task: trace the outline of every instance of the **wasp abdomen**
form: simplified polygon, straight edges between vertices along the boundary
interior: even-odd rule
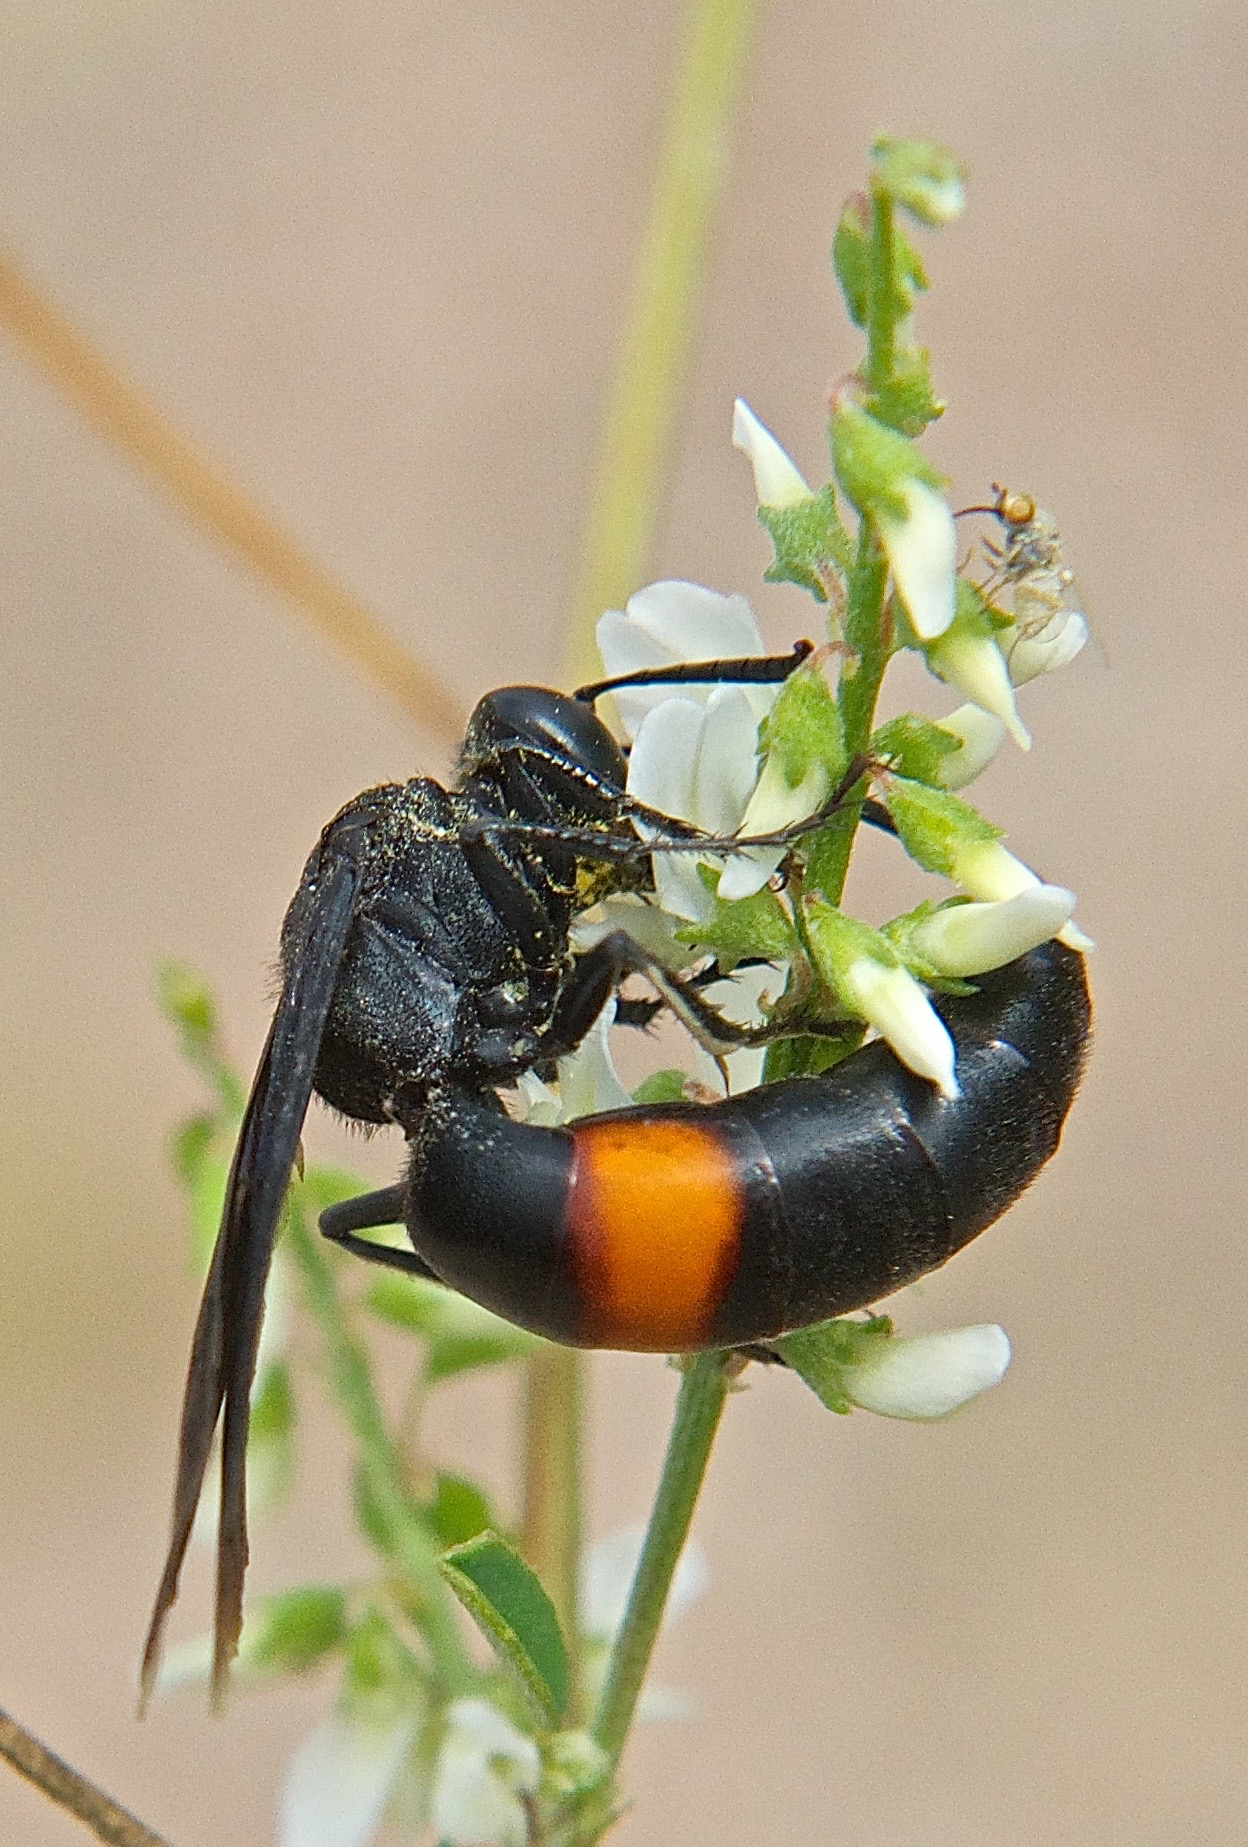
[[[993,1221],[1023,1192],[1054,1152],[1082,1071],[1091,1014],[1082,958],[1052,942],[986,978],[975,995],[940,1003],[957,1049],[961,1096],[949,1101],[906,1070],[883,1043],[866,1047],[823,1076],[791,1080],[706,1107],[689,1104],[639,1107],[553,1130],[512,1122],[467,1092],[444,1092],[416,1127],[406,1216],[414,1247],[447,1282],[521,1325],[571,1344],[660,1352],[745,1344],[872,1303],[938,1266]]]

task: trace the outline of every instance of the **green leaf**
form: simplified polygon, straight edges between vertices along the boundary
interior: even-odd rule
[[[869,313],[870,279],[869,203],[863,194],[856,194],[849,199],[843,208],[834,233],[831,254],[833,269],[842,292],[850,319],[856,326],[865,327]]]
[[[852,1410],[852,1403],[842,1384],[842,1372],[845,1367],[862,1362],[873,1348],[891,1336],[892,1324],[888,1317],[873,1317],[866,1321],[838,1318],[787,1334],[771,1343],[790,1367],[797,1373],[828,1409],[843,1415]]]
[[[644,1105],[658,1105],[684,1101],[687,1076],[683,1071],[673,1068],[669,1068],[652,1073],[640,1083],[632,1093],[633,1102]]]
[[[715,953],[722,969],[729,970],[745,956],[758,956],[770,960],[789,960],[796,952],[796,939],[791,919],[776,894],[766,886],[744,899],[732,901],[716,899],[711,917],[675,931],[677,939],[691,942]],[[712,868],[698,867],[699,876],[712,892],[720,875]]]
[[[447,1547],[458,1546],[480,1535],[492,1526],[492,1518],[489,1503],[480,1489],[468,1479],[450,1472],[439,1472],[434,1496],[424,1513],[440,1545]]]
[[[419,1662],[376,1607],[367,1609],[349,1633],[346,1648],[346,1671],[344,1679],[344,1698],[347,1708],[358,1716],[378,1722],[410,1710],[416,1689],[423,1687],[425,1678]]]
[[[839,707],[819,668],[804,667],[791,674],[783,685],[773,707],[760,727],[760,747],[776,761],[789,787],[797,788],[816,764],[825,770],[830,786],[836,786],[847,767],[843,723]]]
[[[928,351],[919,347],[903,347],[895,352],[892,374],[886,383],[868,397],[867,407],[871,414],[908,437],[916,437],[943,414],[946,405],[933,394]]]
[[[901,843],[909,856],[927,871],[955,878],[960,848],[1001,838],[1003,832],[985,820],[971,805],[952,794],[898,775],[885,778],[881,786],[882,800],[896,826]]]
[[[204,1052],[214,1051],[217,1031],[217,1017],[214,997],[206,978],[189,965],[175,960],[161,962],[157,972],[158,1004],[165,1017]]]
[[[249,1434],[249,1441],[264,1442],[287,1438],[292,1432],[295,1420],[293,1395],[289,1368],[284,1361],[276,1361],[265,1368],[252,1395]]]
[[[443,1555],[438,1564],[453,1591],[476,1622],[499,1657],[513,1671],[540,1719],[547,1725],[556,1726],[568,1702],[568,1667],[566,1649],[553,1604],[535,1574],[513,1549],[495,1534],[487,1533]]]
[[[229,1157],[217,1153],[208,1153],[202,1159],[197,1173],[190,1187],[189,1208],[191,1257],[198,1274],[203,1275],[207,1271],[220,1224],[230,1164]]]
[[[815,966],[823,979],[833,990],[839,990],[846,972],[855,962],[864,958],[888,967],[899,967],[900,959],[895,948],[881,932],[820,898],[808,897],[804,905],[807,936]]]
[[[875,520],[906,517],[906,504],[898,490],[907,481],[918,481],[937,489],[943,486],[943,479],[908,438],[842,397],[833,414],[831,428],[834,463],[838,482],[851,503],[866,517]]]
[[[851,319],[858,327],[865,327],[869,316],[871,280],[870,201],[860,192],[847,201],[837,225],[832,247],[832,265]],[[899,229],[894,228],[894,261],[892,318],[895,322],[912,313],[915,296],[929,286],[920,254]]]
[[[322,1164],[306,1167],[302,1183],[302,1195],[310,1216],[316,1217],[327,1208],[370,1191],[369,1183],[350,1171]]]
[[[223,1110],[229,1116],[241,1116],[246,1093],[237,1075],[223,1058],[219,1049],[216,1006],[211,989],[205,978],[190,966],[176,961],[166,961],[158,968],[158,1003],[163,1014],[179,1032],[183,1056],[201,1075],[216,1093]]]
[[[272,1672],[306,1673],[316,1666],[326,1655],[343,1647],[347,1638],[346,1597],[342,1588],[325,1585],[309,1585],[262,1599],[254,1617],[249,1617],[241,1644],[244,1665]]]
[[[873,734],[870,743],[870,754],[901,776],[936,786],[940,785],[942,760],[961,749],[961,740],[934,722],[917,714],[907,713],[894,718],[878,728]]]
[[[771,537],[776,557],[763,576],[768,583],[790,582],[809,590],[821,604],[827,601],[829,580],[848,570],[851,548],[836,506],[835,488],[829,483],[809,498],[787,507],[759,506],[757,516]]]

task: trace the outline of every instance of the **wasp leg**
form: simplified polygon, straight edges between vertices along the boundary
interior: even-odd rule
[[[819,809],[779,830],[751,835],[714,836],[626,797],[622,804],[623,815],[654,830],[648,839],[608,833],[588,827],[554,826],[505,817],[483,816],[460,829],[459,842],[466,852],[489,839],[519,837],[572,849],[582,859],[611,863],[647,858],[656,853],[683,853],[729,855],[753,848],[785,847],[823,828],[848,805],[853,789],[871,767],[865,757],[856,757]]]
[[[561,997],[552,1022],[549,1047],[552,1057],[575,1048],[588,1032],[614,988],[630,973],[644,975],[694,1038],[716,1060],[732,1052],[761,1046],[796,1034],[841,1038],[859,1023],[835,1020],[774,1022],[751,1028],[728,1020],[700,996],[697,980],[669,972],[624,931],[615,931],[579,958]]]
[[[319,1227],[322,1235],[340,1247],[368,1261],[437,1282],[442,1281],[425,1261],[413,1251],[382,1245],[354,1235],[357,1231],[403,1223],[406,1187],[399,1184],[365,1195],[356,1197],[329,1207],[319,1217]]]

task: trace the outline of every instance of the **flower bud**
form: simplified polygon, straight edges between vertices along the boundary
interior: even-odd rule
[[[875,528],[887,554],[898,594],[916,634],[925,642],[939,637],[953,620],[955,607],[956,534],[952,514],[938,487],[939,477],[909,440],[859,407],[846,390],[838,395],[833,405],[831,435],[836,474],[846,495]]]
[[[1003,720],[971,702],[936,721],[940,730],[951,734],[959,740],[961,748],[941,758],[936,772],[941,788],[952,791],[965,787],[983,771],[999,751],[1007,734]]]
[[[934,1084],[947,1099],[954,1099],[960,1094],[955,1074],[955,1051],[951,1037],[918,982],[902,966],[888,967],[870,957],[861,957],[848,964],[838,986],[843,999],[883,1037],[906,1067]]]
[[[895,140],[881,136],[872,146],[876,183],[921,222],[934,227],[944,226],[957,218],[965,209],[965,169],[951,151],[937,144],[916,140]]]
[[[1007,900],[948,904],[922,920],[911,931],[907,948],[936,974],[957,979],[976,976],[1002,966],[1052,938],[1068,923],[1075,906],[1074,894],[1059,887],[1039,884]]]
[[[952,514],[942,494],[921,480],[911,479],[898,484],[896,492],[906,509],[902,519],[882,512],[876,521],[898,593],[917,636],[927,641],[945,634],[953,620],[956,537]]]
[[[979,631],[976,625],[958,621],[925,650],[928,666],[937,676],[963,693],[978,706],[998,719],[1023,750],[1030,749],[1030,737],[1018,714],[1006,661],[994,636]]]
[[[753,469],[756,497],[760,506],[775,509],[789,508],[813,498],[811,491],[797,467],[775,437],[761,422],[742,398],[734,400],[732,434],[733,445],[749,459]]]
[[[1007,662],[1011,681],[1017,687],[1066,664],[1080,652],[1088,638],[1087,620],[1080,612],[1067,610],[1057,612],[1039,628],[1015,625],[999,633],[998,643]],[[1022,587],[1015,594],[1016,612]]]
[[[1010,1342],[1003,1329],[994,1325],[978,1325],[912,1337],[882,1339],[860,1364],[845,1367],[840,1378],[852,1403],[877,1414],[917,1421],[941,1420],[1002,1379],[1011,1358]]]
[[[968,840],[958,844],[953,855],[949,876],[974,898],[989,902],[1007,901],[1023,893],[1033,893],[1044,885],[1035,873],[1006,849],[999,839],[989,840]],[[1070,921],[1057,934],[1057,940],[1070,948],[1085,952],[1095,947],[1094,941]]]

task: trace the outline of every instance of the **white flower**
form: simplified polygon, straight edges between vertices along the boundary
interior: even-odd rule
[[[971,703],[936,721],[940,728],[958,738],[960,748],[939,759],[938,774],[940,785],[947,790],[956,791],[972,782],[993,759],[1001,747],[1007,734],[1005,726],[1001,720],[978,705]]]
[[[684,696],[669,697],[651,710],[640,726],[629,760],[628,791],[648,806],[690,822],[710,834],[732,834],[739,828],[755,786],[758,717],[744,687],[721,687],[700,704]],[[711,915],[714,901],[697,876],[695,854],[658,852],[653,861],[656,896],[661,908],[694,922]]]
[[[732,444],[749,459],[753,469],[756,497],[760,506],[783,510],[812,498],[811,490],[790,457],[770,431],[761,422],[742,398],[736,398],[733,409]]]
[[[950,1100],[960,1095],[955,1074],[955,1049],[950,1035],[919,984],[903,967],[886,965],[870,956],[858,955],[837,977],[844,1000],[888,1042],[899,1059],[918,1075],[934,1084]]]
[[[875,519],[891,568],[896,588],[917,636],[928,642],[944,634],[953,620],[955,607],[956,533],[952,513],[942,494],[916,478],[901,478],[894,483],[890,491],[905,503],[905,517],[880,512]]]
[[[616,677],[644,669],[671,666],[679,663],[761,655],[766,651],[748,600],[740,594],[724,595],[693,583],[670,579],[649,585],[630,596],[625,611],[609,610],[598,621],[596,635],[606,677]],[[627,739],[633,740],[647,712],[673,695],[671,686],[623,690],[613,695]],[[759,721],[770,708],[776,695],[775,687],[740,688]],[[694,703],[704,704],[724,689],[708,684],[681,687],[681,696]]]
[[[849,1397],[858,1407],[890,1417],[922,1421],[942,1419],[1002,1379],[1012,1354],[1008,1337],[998,1325],[978,1325],[913,1337],[892,1338],[881,1342],[877,1351],[861,1364],[843,1369],[842,1382]]]
[[[965,842],[957,847],[952,873],[955,882],[974,898],[987,902],[1006,901],[1026,892],[1033,892],[1043,885],[1035,873],[1006,849],[999,840]],[[1058,932],[1057,940],[1070,948],[1085,952],[1095,947],[1092,939],[1071,922]]]
[[[1016,687],[1069,663],[1082,649],[1088,638],[1088,625],[1085,617],[1079,611],[1060,609],[1046,616],[1039,614],[1029,621],[1027,614],[1027,585],[1017,586],[1014,595],[1015,625],[1001,632],[997,640],[1007,661],[1011,679]]]
[[[377,1830],[418,1730],[419,1719],[409,1714],[385,1724],[370,1723],[338,1713],[315,1727],[303,1740],[290,1763],[280,1803],[278,1835],[279,1847],[365,1847]]]
[[[1038,883],[1005,900],[951,905],[941,909],[915,927],[910,938],[911,947],[944,976],[966,978],[998,968],[1056,936],[1068,923],[1075,907],[1074,894],[1062,888]]]
[[[616,1015],[616,999],[612,996],[574,1053],[558,1060],[558,1091],[530,1072],[520,1073],[516,1085],[524,1104],[524,1119],[539,1126],[553,1127],[587,1116],[627,1107],[633,1101],[618,1077],[610,1051],[609,1035]]]
[[[1030,737],[1019,716],[1006,660],[994,638],[957,625],[926,650],[927,665],[945,682],[954,686],[987,712],[998,718],[1022,749],[1030,749]]]
[[[814,813],[827,798],[831,785],[827,771],[821,763],[812,763],[799,784],[789,784],[776,755],[769,755],[738,827],[742,835],[760,835],[778,832]],[[736,901],[752,895],[765,885],[779,865],[786,851],[784,847],[746,849],[727,861],[719,881],[716,894],[725,901]]]
[[[437,1838],[456,1847],[524,1847],[529,1837],[528,1820],[522,1797],[536,1793],[540,1776],[540,1755],[534,1739],[519,1731],[497,1708],[481,1698],[459,1699],[448,1708],[448,1728],[439,1751],[433,1785],[432,1818]]]
[[[757,728],[778,698],[779,686],[695,685],[621,690],[616,696],[625,730],[633,741],[626,787],[641,803],[719,836],[774,832],[814,811],[827,794],[826,774],[817,770],[794,791],[777,768],[758,777]],[[630,597],[626,612],[610,611],[598,622],[598,640],[606,677],[687,661],[761,656],[766,651],[748,603],[740,596],[726,597],[688,582],[654,584]],[[659,852],[653,860],[657,904],[682,920],[698,921],[711,915],[714,901],[698,877],[695,854]],[[739,899],[761,889],[783,857],[783,848],[750,850],[728,857],[718,890],[724,899]]]

